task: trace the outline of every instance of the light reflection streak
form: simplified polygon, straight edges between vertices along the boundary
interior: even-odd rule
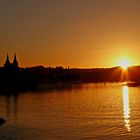
[[[124,118],[125,126],[129,132],[130,130],[131,132],[130,118],[130,112],[129,99],[129,90],[127,86],[123,86],[123,104]]]

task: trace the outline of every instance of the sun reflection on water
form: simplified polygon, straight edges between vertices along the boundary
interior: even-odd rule
[[[129,90],[127,86],[123,86],[123,104],[124,118],[125,126],[129,132],[130,130],[131,132],[130,118],[130,112],[129,99]]]

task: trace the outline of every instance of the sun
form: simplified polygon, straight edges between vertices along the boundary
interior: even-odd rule
[[[130,65],[129,61],[127,59],[123,59],[122,61],[121,59],[120,65],[125,71]]]

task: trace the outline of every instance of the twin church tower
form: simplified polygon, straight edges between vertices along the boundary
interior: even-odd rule
[[[16,54],[14,55],[14,59],[12,63],[10,62],[8,54],[7,53],[7,57],[5,62],[4,65],[5,68],[18,68],[19,67],[17,59]]]

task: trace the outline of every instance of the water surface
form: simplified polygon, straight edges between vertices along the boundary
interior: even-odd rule
[[[0,117],[4,118],[8,121],[0,127],[0,139],[5,140],[9,139],[18,140],[16,139],[23,140],[84,140],[98,140],[102,139],[107,140],[111,139],[113,140],[136,139],[140,138],[140,88],[138,87],[132,88],[124,87],[120,84],[113,83],[115,84],[106,83],[108,84],[87,84],[79,85],[68,88],[56,90],[36,92],[20,93],[16,95],[11,95],[7,96],[1,95],[0,98]]]

